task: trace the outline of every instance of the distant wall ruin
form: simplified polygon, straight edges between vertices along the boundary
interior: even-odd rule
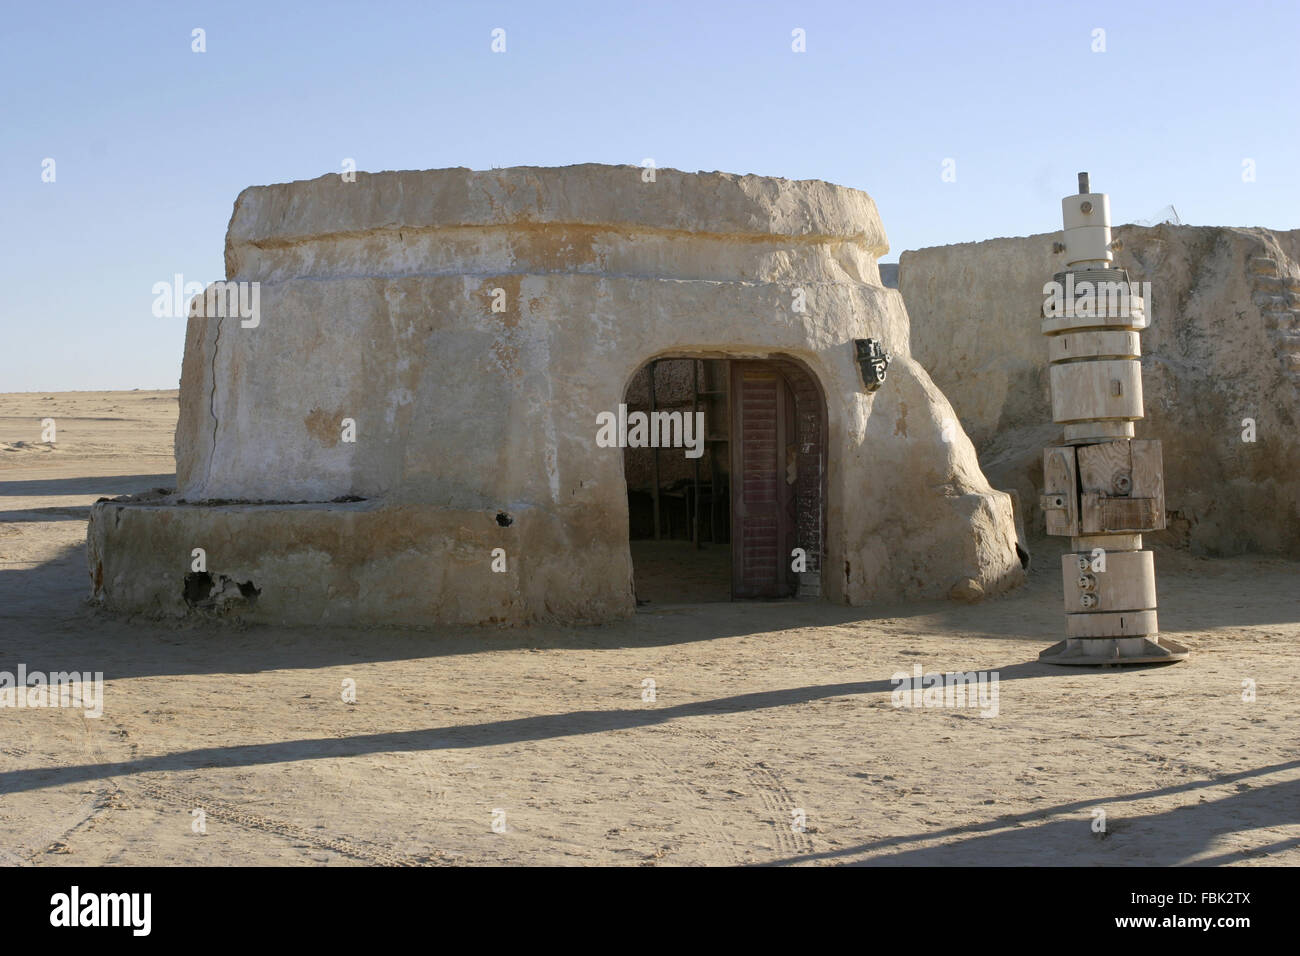
[[[1150,281],[1149,328],[1141,334],[1146,419],[1138,424],[1138,435],[1163,441],[1169,529],[1152,539],[1206,554],[1227,555],[1250,551],[1300,555],[1300,230],[1277,232],[1256,228],[1199,227],[1164,224],[1152,227],[1120,226],[1114,232],[1122,245],[1116,260],[1135,281]],[[1061,269],[1061,256],[1051,250],[1058,233],[911,250],[900,257],[899,284],[911,321],[911,352],[945,393],[978,450],[983,469],[995,486],[1018,490],[1026,523],[1041,532],[1042,445],[1060,433],[1051,422],[1045,342],[1038,329],[1044,279]],[[1243,442],[1244,419],[1255,421],[1256,442]]]

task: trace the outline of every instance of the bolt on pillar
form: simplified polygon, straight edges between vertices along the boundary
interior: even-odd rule
[[[1088,173],[1079,173],[1079,193],[1062,200],[1064,234],[1053,250],[1065,253],[1066,266],[1044,290],[1042,333],[1047,336],[1053,421],[1063,426],[1063,441],[1044,450],[1044,493],[1041,500],[1048,534],[1070,537],[1071,549],[1062,557],[1066,639],[1041,652],[1040,661],[1066,665],[1118,665],[1176,661],[1187,657],[1187,647],[1159,636],[1153,555],[1142,548],[1142,534],[1165,528],[1163,473],[1160,441],[1135,439],[1134,422],[1143,418],[1139,331],[1147,326],[1147,302],[1125,269],[1115,267],[1108,195],[1090,192]]]

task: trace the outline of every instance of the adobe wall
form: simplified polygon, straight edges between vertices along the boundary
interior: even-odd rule
[[[636,371],[655,355],[799,359],[816,377],[827,397],[829,484],[823,596],[856,605],[873,600],[1001,590],[1021,580],[1008,497],[988,488],[967,437],[940,430],[953,413],[939,390],[908,352],[908,320],[900,293],[881,287],[875,262],[887,244],[870,196],[824,183],[660,170],[649,184],[637,166],[360,174],[244,190],[236,202],[225,249],[229,279],[260,282],[260,323],[245,329],[237,317],[189,319],[176,444],[179,489],[167,500],[97,505],[90,530],[91,571],[99,598],[111,606],[162,613],[184,612],[176,583],[193,547],[206,546],[210,571],[261,589],[248,615],[281,622],[502,623],[605,620],[633,611],[623,450],[596,446],[596,415],[616,409]],[[895,354],[883,389],[864,392],[852,339],[880,338]],[[505,548],[509,573],[491,571],[491,549]],[[356,421],[356,442],[340,441],[343,418]],[[794,310],[794,289],[803,289],[807,311]]]
[[[1200,553],[1225,555],[1253,551],[1300,555],[1300,231],[1164,225],[1154,227],[1120,226],[1114,230],[1122,245],[1116,259],[1134,281],[1150,281],[1149,327],[1141,333],[1145,419],[1137,424],[1137,436],[1162,440],[1170,529],[1152,538]],[[1044,284],[1064,265],[1052,249],[1057,233],[907,251],[900,256],[899,284],[911,318],[911,350],[952,403],[979,451],[983,469],[998,487],[1017,489],[1028,521],[1041,532],[1042,446],[1060,437],[1060,426],[1052,426],[1047,378],[1047,344],[1039,329]],[[1241,440],[1246,417],[1256,421],[1256,442]]]

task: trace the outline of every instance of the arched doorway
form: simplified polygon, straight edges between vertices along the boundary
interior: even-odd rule
[[[637,605],[665,605],[754,598],[819,597],[824,544],[827,464],[825,399],[815,376],[800,362],[789,357],[733,358],[720,355],[666,355],[650,360],[631,377],[624,398],[628,440],[623,450],[628,495],[629,537]],[[671,441],[680,420],[682,442]],[[635,433],[645,421],[655,424]]]

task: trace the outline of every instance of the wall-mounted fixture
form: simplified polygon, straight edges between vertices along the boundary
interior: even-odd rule
[[[860,366],[865,391],[873,392],[879,389],[885,380],[888,366],[892,358],[891,354],[884,349],[881,343],[871,338],[854,340],[857,361]]]

